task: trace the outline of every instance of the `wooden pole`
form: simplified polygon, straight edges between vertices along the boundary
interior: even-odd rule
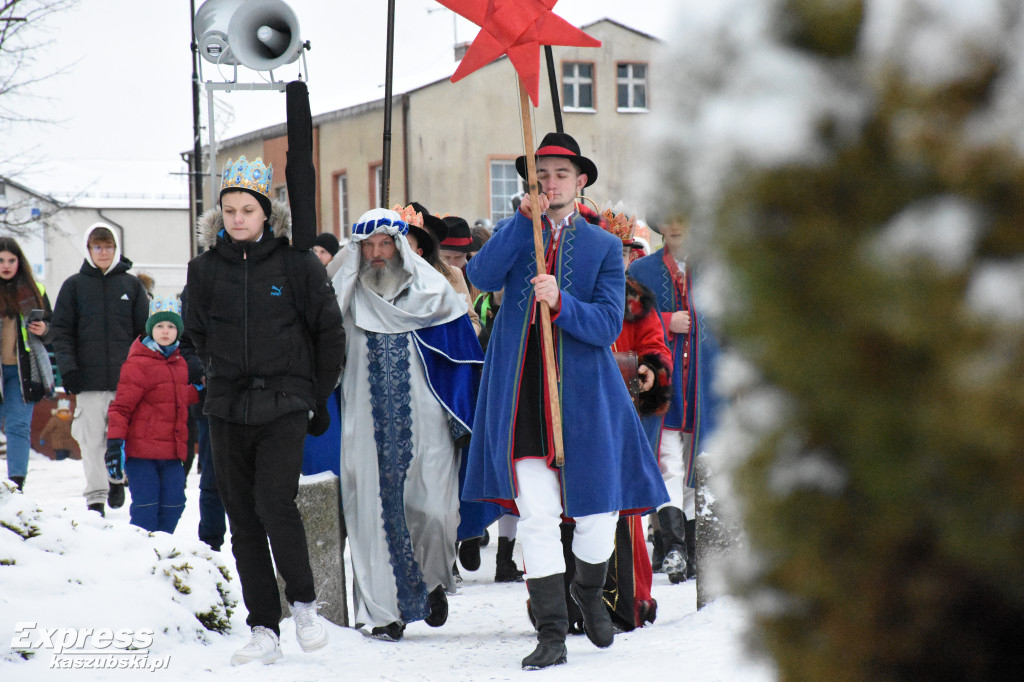
[[[531,122],[531,115],[529,95],[521,77],[519,83],[521,114],[527,171],[527,179],[531,202],[534,243],[538,276],[546,273],[546,262],[542,234],[541,212],[539,206],[537,173]],[[555,368],[554,350],[549,307],[546,302],[540,302],[540,317],[542,349],[545,369],[545,381],[549,398],[551,430],[555,455],[555,465],[561,468],[564,464],[564,453],[559,388]]]

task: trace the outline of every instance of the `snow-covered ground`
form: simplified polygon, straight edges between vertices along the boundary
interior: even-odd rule
[[[519,661],[534,648],[534,634],[525,613],[526,587],[522,584],[493,584],[495,542],[484,548],[480,571],[463,573],[465,580],[457,595],[450,597],[450,615],[446,626],[435,630],[418,621],[408,627],[404,639],[396,644],[373,641],[355,630],[330,625],[331,642],[325,649],[305,655],[298,647],[290,618],[281,624],[284,659],[273,665],[228,666],[231,653],[247,641],[245,614],[230,552],[212,553],[195,538],[198,519],[198,476],[194,470],[188,480],[186,511],[174,535],[158,534],[151,536],[129,525],[128,505],[101,518],[84,510],[81,463],[71,460],[55,462],[33,452],[25,496],[0,494],[0,524],[38,528],[40,534],[25,541],[8,528],[0,527],[0,681],[130,679],[129,670],[52,669],[55,649],[45,644],[28,661],[13,652],[11,641],[39,643],[43,631],[58,629],[50,638],[57,643],[88,628],[112,630],[114,639],[133,639],[144,654],[150,637],[147,664],[166,666],[150,673],[148,679],[177,680],[239,679],[247,682],[303,680],[505,680],[509,679],[610,680],[655,680],[670,677],[695,682],[770,682],[776,678],[771,665],[751,660],[742,650],[742,637],[749,620],[738,603],[723,597],[697,612],[695,583],[671,585],[664,575],[655,575],[654,594],[659,603],[657,623],[634,632],[618,635],[612,648],[599,651],[580,635],[568,638],[569,664],[548,671],[522,672]],[[192,614],[218,602],[215,584],[222,581],[218,562],[231,571],[230,596],[238,601],[228,636],[205,631]],[[174,588],[175,576],[192,590],[187,596]],[[37,630],[29,632],[24,624],[35,621]]]

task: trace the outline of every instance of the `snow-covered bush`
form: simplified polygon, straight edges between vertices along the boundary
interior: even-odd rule
[[[127,628],[154,632],[152,649],[155,654],[181,641],[209,642],[209,632],[229,633],[237,597],[231,574],[221,559],[201,542],[143,530],[120,522],[114,523],[86,510],[43,509],[28,495],[15,492],[6,482],[0,482],[0,614],[0,641],[12,642],[18,623],[37,623],[40,628],[80,629],[101,628]],[[30,657],[33,652],[1,649],[0,659],[16,660]]]
[[[665,208],[689,216],[696,250],[709,266],[722,265],[722,336],[760,375],[734,400],[712,452],[733,459],[745,526],[761,563],[734,586],[757,608],[757,644],[774,657],[784,680],[865,680],[1008,679],[1024,665],[1024,435],[1024,50],[1024,4],[995,0],[683,0],[673,45],[672,113],[662,121],[661,156],[651,165],[663,178],[658,194],[675,202]]]

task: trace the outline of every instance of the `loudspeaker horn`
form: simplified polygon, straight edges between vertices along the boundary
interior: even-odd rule
[[[269,71],[294,61],[300,56],[302,48],[298,19],[290,7],[281,0],[207,0],[196,13],[195,24],[200,53],[208,61],[219,64],[241,65],[257,71]]]

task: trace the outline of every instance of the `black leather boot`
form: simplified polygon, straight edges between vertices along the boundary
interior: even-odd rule
[[[8,478],[17,486],[19,491],[23,491],[24,485],[25,477],[21,476],[12,476]]]
[[[469,571],[475,571],[480,568],[481,560],[480,556],[481,538],[477,537],[462,541],[460,544],[458,552],[459,560],[464,568]]]
[[[592,643],[601,648],[609,647],[613,643],[614,631],[609,612],[604,603],[603,593],[607,572],[607,562],[596,564],[588,563],[576,557],[576,574],[570,587],[570,593],[582,612],[585,633]]]
[[[534,651],[522,660],[522,669],[527,670],[536,670],[567,662],[565,642],[568,626],[563,573],[527,580],[527,587],[530,597],[530,610],[536,623],[538,644]]]
[[[659,573],[663,572],[662,567],[664,556],[663,542],[660,530],[653,530],[653,549],[651,561],[653,573]]]
[[[663,570],[673,584],[683,582],[686,578],[686,567],[687,555],[685,531],[685,518],[681,509],[675,507],[667,506],[657,511],[665,554],[662,564]]]
[[[519,570],[513,558],[513,553],[516,540],[499,536],[498,543],[496,561],[495,582],[523,582],[523,572]]]
[[[685,527],[686,537],[685,542],[687,550],[686,569],[686,579],[690,579],[696,577],[696,562],[697,558],[696,547],[696,536],[695,519],[693,520],[685,520]]]

